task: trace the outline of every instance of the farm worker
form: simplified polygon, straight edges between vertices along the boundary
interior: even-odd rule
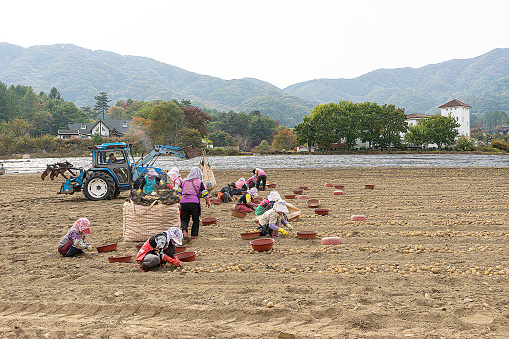
[[[267,174],[261,169],[257,168],[253,170],[253,173],[256,177],[256,182],[255,186],[256,188],[260,188],[260,183],[262,183],[262,188],[260,189],[264,191],[266,188],[266,184]]]
[[[181,210],[180,216],[181,224],[181,228],[184,236],[188,237],[188,225],[192,216],[193,221],[191,231],[191,239],[195,239],[198,235],[199,231],[200,219],[199,219],[201,212],[200,198],[205,198],[207,207],[210,207],[209,194],[203,182],[203,173],[199,167],[193,167],[187,177],[183,180],[181,185],[178,189],[178,193],[181,194],[180,206]]]
[[[157,172],[152,168],[149,168],[148,171],[145,176],[142,180],[142,183],[138,191],[138,195],[142,192],[146,194],[151,194],[156,184],[164,185],[164,183],[160,177],[159,177]]]
[[[285,226],[291,230],[293,228],[284,218],[284,214],[289,212],[289,211],[284,200],[280,200],[274,204],[273,208],[267,211],[260,217],[259,222],[257,229],[260,231],[260,235],[266,235],[271,233],[272,237],[279,237],[279,232],[285,235],[289,233],[279,226],[281,225]]]
[[[255,175],[251,176],[246,182],[246,185],[250,188],[256,187],[255,186],[256,180],[256,176]]]
[[[183,236],[181,230],[176,227],[171,227],[166,231],[155,235],[148,239],[140,249],[135,260],[140,264],[140,272],[146,272],[152,268],[163,265],[168,262],[178,267],[182,267],[182,264],[179,259],[175,256],[176,250],[176,245],[182,245],[182,238]]]
[[[180,187],[181,183],[182,183],[182,179],[179,173],[179,169],[176,167],[172,167],[167,173],[168,178],[170,178],[173,182],[173,187],[177,188]]]
[[[229,202],[233,200],[232,195],[232,191],[235,187],[235,183],[233,182],[231,183],[226,185],[222,187],[217,195],[217,198],[221,200],[223,202]]]
[[[73,257],[78,254],[82,254],[84,249],[90,249],[93,247],[85,241],[85,234],[89,234],[91,233],[89,220],[86,218],[79,218],[68,231],[61,239],[58,246],[58,252],[63,255],[67,257]]]
[[[269,196],[262,201],[258,206],[255,211],[255,215],[261,215],[265,212],[273,207],[274,203],[280,200],[281,198],[280,194],[276,191],[275,190],[270,192]]]
[[[253,198],[257,196],[258,190],[255,188],[251,188],[244,194],[240,197],[236,205],[235,204],[235,209],[241,212],[245,213],[249,213],[253,210],[256,209],[257,205],[252,200]]]
[[[243,178],[238,178],[240,179],[235,182],[235,188],[231,191],[232,195],[242,195],[243,193],[243,191],[247,191],[248,190],[248,186],[246,184],[246,180]]]

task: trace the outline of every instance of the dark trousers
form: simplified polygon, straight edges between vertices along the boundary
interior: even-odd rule
[[[165,261],[161,261],[160,256],[156,254],[151,253],[147,253],[142,260],[140,264],[141,268],[145,270],[147,270],[151,268],[159,266],[166,263]],[[164,253],[165,254],[171,257],[175,255],[176,250],[175,246],[171,245],[163,251]]]
[[[200,223],[201,205],[198,203],[181,203],[181,211],[180,215],[181,225],[181,229],[187,231],[188,227],[191,218],[192,216],[193,221],[191,231],[191,236],[198,236]]]
[[[262,188],[261,190],[265,191],[266,187],[266,182],[267,176],[265,175],[260,175],[262,176],[258,176],[256,182],[256,188],[259,189],[260,189],[260,181],[262,184]]]

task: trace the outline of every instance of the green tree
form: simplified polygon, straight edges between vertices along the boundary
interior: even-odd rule
[[[108,98],[108,97],[106,92],[100,92],[99,95],[94,97],[96,101],[96,103],[94,107],[95,111],[99,113],[102,113],[102,120],[106,119],[105,118],[105,114],[108,110],[110,106],[109,106],[108,102],[112,101]]]
[[[223,131],[216,131],[209,134],[208,133],[208,137],[212,142],[214,146],[215,147],[236,146],[236,142],[234,138],[229,134]]]
[[[192,128],[184,127],[178,131],[178,138],[177,145],[181,147],[185,147],[191,145],[197,147],[201,147],[202,145],[202,138],[201,134],[199,130]]]
[[[275,121],[266,116],[257,116],[250,121],[247,130],[248,146],[252,147],[253,146],[259,144],[263,140],[272,140],[274,134],[276,129]]]
[[[419,123],[414,126],[409,127],[407,132],[404,136],[404,141],[408,144],[418,146],[420,147],[425,144],[428,143],[428,139],[426,131],[424,125],[421,123]],[[422,118],[421,121],[423,120]]]
[[[68,124],[72,123],[89,121],[87,116],[71,102],[62,101],[62,102],[55,106],[52,106],[52,113],[53,119],[52,132],[53,136],[58,134],[58,129],[68,129]]]
[[[150,139],[153,144],[163,144],[176,145],[179,130],[184,126],[184,114],[177,104],[171,101],[164,101],[152,107],[146,118],[139,116],[134,117],[134,123],[138,125],[143,126],[147,129]]]
[[[428,118],[419,120],[419,123],[422,123],[424,128],[426,132],[426,138],[429,143],[436,143],[440,151],[444,145],[450,145],[454,144],[455,139],[459,134],[456,128],[460,127],[460,124],[456,122],[454,118],[437,115],[435,115]]]
[[[316,141],[315,137],[316,133],[315,130],[315,126],[311,124],[311,118],[304,114],[303,121],[296,125],[293,130],[295,134],[296,139],[296,143],[298,146],[305,145],[312,147],[316,145]]]
[[[49,99],[53,99],[60,100],[62,99],[60,94],[56,87],[52,87],[48,96]]]
[[[121,107],[115,106],[111,106],[108,110],[108,111],[107,115],[109,119],[127,119],[127,113],[125,109]]]
[[[382,126],[381,122],[382,112],[382,107],[376,103],[368,102],[358,103],[359,111],[359,127],[360,137],[362,142],[368,142],[370,150],[374,144],[380,144],[381,137],[382,133]]]
[[[249,121],[249,117],[244,112],[238,113],[233,112],[235,111],[231,111],[226,114],[224,125],[224,131],[235,137],[246,136],[247,131],[246,126],[248,126]]]
[[[25,136],[29,136],[30,132],[34,129],[34,125],[32,122],[22,119],[15,118],[9,121],[5,121],[0,124],[0,128],[2,132],[10,136],[17,138]]]
[[[53,117],[53,115],[49,112],[45,110],[38,110],[33,116],[34,130],[34,134],[37,136],[41,136],[52,133]]]
[[[388,147],[389,151],[390,151],[392,144],[400,144],[401,140],[400,135],[407,131],[406,115],[403,108],[396,108],[393,104],[389,105],[385,104],[382,107],[382,115],[380,119],[381,130],[380,143],[381,147]]]
[[[267,140],[262,140],[259,144],[259,145],[255,147],[255,150],[258,151],[268,151],[270,148],[269,144]]]

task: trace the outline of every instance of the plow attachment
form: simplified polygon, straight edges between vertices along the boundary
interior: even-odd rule
[[[74,171],[80,172],[80,168],[75,168],[72,164],[67,161],[61,163],[49,164],[48,163],[47,168],[41,175],[41,179],[43,180],[49,175],[50,179],[52,180],[59,175],[63,176],[66,180],[70,179],[64,174],[67,170],[73,177],[77,175]]]

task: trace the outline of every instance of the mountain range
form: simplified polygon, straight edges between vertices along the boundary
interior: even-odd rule
[[[482,112],[496,110],[509,111],[509,49],[496,49],[475,58],[448,61],[416,68],[379,69],[353,79],[319,79],[298,83],[282,89],[262,80],[251,78],[227,80],[195,73],[145,57],[121,55],[106,51],[95,51],[68,44],[44,45],[26,48],[8,43],[0,43],[0,81],[7,85],[21,85],[32,86],[35,92],[44,91],[48,93],[52,87],[56,87],[64,99],[75,102],[77,106],[93,106],[98,92],[107,92],[112,102],[129,99],[149,101],[158,99],[169,100],[190,100],[194,106],[213,108],[222,111],[250,112],[256,110],[290,127],[300,122],[304,115],[309,115],[315,105],[343,100],[358,102],[367,101],[392,104],[404,108],[407,114],[414,113],[434,114],[439,112],[438,106],[455,98],[472,106],[472,112]]]

